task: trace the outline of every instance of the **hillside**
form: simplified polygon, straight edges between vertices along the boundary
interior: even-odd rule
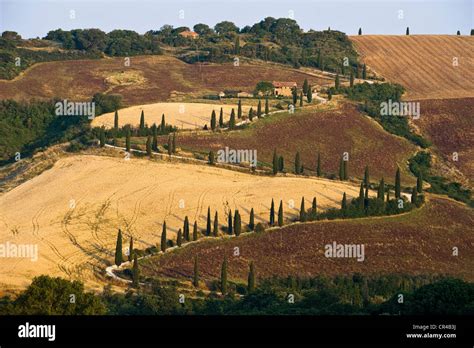
[[[157,256],[142,262],[142,272],[144,277],[161,276],[192,280],[194,256],[198,256],[200,264],[200,275],[202,279],[209,280],[219,279],[220,269],[224,254],[228,259],[228,276],[231,280],[246,282],[249,262],[253,261],[256,267],[258,277],[267,278],[275,275],[285,277],[289,275],[305,277],[320,275],[345,275],[355,272],[366,274],[394,273],[415,274],[431,273],[448,274],[470,280],[474,280],[474,272],[472,266],[474,262],[474,235],[469,231],[474,222],[473,211],[461,204],[445,198],[430,196],[429,202],[419,210],[400,216],[360,219],[356,220],[323,221],[305,224],[296,224],[258,234],[252,233],[240,237],[225,240],[200,242],[162,256]],[[335,259],[326,258],[324,254],[324,246],[334,242],[346,244],[365,244],[365,259],[362,263],[354,259],[343,258]],[[452,249],[456,245],[459,249],[459,256],[452,256]],[[240,257],[232,256],[236,246],[240,251]]]
[[[422,35],[398,36],[382,35],[363,35],[350,37],[362,59],[371,70],[391,82],[399,83],[407,89],[406,99],[434,99],[470,97],[474,97],[474,36]],[[458,60],[458,66],[453,66],[453,60],[456,56]]]
[[[216,64],[188,64],[176,58],[169,56],[137,56],[130,58],[130,67],[124,67],[124,58],[111,58],[96,60],[64,61],[42,63],[34,65],[18,77],[10,81],[0,80],[0,99],[9,99],[22,100],[59,98],[73,100],[90,100],[95,93],[113,93],[122,95],[125,106],[145,104],[168,100],[172,91],[180,92],[201,97],[206,94],[219,92],[227,89],[234,90],[253,91],[257,82],[262,81],[295,81],[301,86],[305,78],[313,85],[321,85],[332,83],[332,78],[324,76],[319,77],[294,69],[280,65],[241,62],[240,66],[235,67],[232,63]]]
[[[156,162],[133,158],[128,161],[123,158],[85,155],[61,158],[50,169],[7,192],[0,195],[0,243],[37,244],[39,251],[38,261],[11,258],[3,259],[0,274],[2,288],[23,287],[33,276],[43,274],[83,280],[89,284],[96,280],[97,275],[103,275],[103,268],[112,262],[118,228],[122,228],[126,244],[131,234],[134,238],[136,248],[144,249],[159,243],[163,220],[167,222],[169,238],[174,239],[178,229],[183,227],[184,216],[188,216],[192,225],[196,219],[200,230],[205,229],[207,208],[211,207],[212,219],[217,209],[221,226],[226,226],[226,212],[239,208],[243,222],[248,222],[251,207],[255,208],[255,222],[267,221],[272,197],[278,202],[281,198],[285,205],[285,216],[289,219],[299,214],[299,203],[304,195],[308,206],[316,195],[320,209],[339,206],[343,193],[347,193],[348,199],[358,195],[359,189],[356,185],[320,179],[313,179],[257,176],[214,167],[173,162]],[[289,208],[290,200],[294,200],[294,208]]]

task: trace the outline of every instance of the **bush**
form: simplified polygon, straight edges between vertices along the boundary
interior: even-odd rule
[[[265,228],[263,224],[261,223],[257,223],[256,227],[255,228],[255,232],[260,233],[265,231]]]

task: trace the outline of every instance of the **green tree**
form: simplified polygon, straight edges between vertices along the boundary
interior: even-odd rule
[[[177,242],[176,242],[178,247],[181,247],[182,243],[182,231],[183,230],[179,229],[177,235]]]
[[[139,286],[139,268],[137,256],[135,253],[133,261],[132,280],[132,285],[134,288],[138,288]]]
[[[366,64],[364,64],[363,67],[362,74],[362,78],[365,79],[367,78],[367,73]]]
[[[195,221],[193,228],[193,241],[197,241],[198,239],[198,232],[197,221]]]
[[[308,87],[307,95],[306,93],[307,98],[307,102],[310,103],[312,102],[312,87],[310,84]]]
[[[214,165],[215,163],[215,159],[214,152],[212,151],[210,151],[208,157],[208,162],[210,165]]]
[[[229,122],[229,127],[230,129],[234,129],[235,127],[235,112],[233,108],[232,109]]]
[[[318,153],[317,162],[316,172],[318,177],[320,177],[322,174],[321,170],[321,166],[320,153]]]
[[[407,27],[406,30],[406,35],[407,35],[411,34],[409,32],[409,27]]]
[[[147,154],[151,159],[152,155],[152,147],[151,145],[152,141],[151,136],[149,136],[147,137],[146,146],[146,150]]]
[[[115,264],[116,266],[120,266],[121,265],[123,261],[122,248],[122,233],[120,229],[119,229],[117,237],[115,255]]]
[[[153,151],[158,151],[158,145],[157,132],[157,128],[155,124],[154,125],[152,132],[153,135],[152,146]]]
[[[219,121],[219,128],[223,128],[224,127],[223,114],[223,110],[222,106],[220,110]]]
[[[185,216],[183,227],[183,231],[184,239],[189,242],[190,240],[190,232],[189,221],[188,216]]]
[[[398,200],[401,196],[401,183],[400,172],[399,168],[397,168],[395,180],[395,196]]]
[[[238,104],[237,118],[240,119],[242,118],[242,110],[241,99],[239,99]]]
[[[144,116],[144,112],[142,109],[141,113],[140,120],[139,130],[140,128],[140,134],[143,135],[143,132],[145,128],[145,121]]]
[[[212,110],[211,117],[211,127],[212,131],[215,131],[216,127],[216,115],[215,110]]]
[[[234,215],[234,232],[236,236],[239,236],[241,232],[241,219],[240,215],[239,210],[235,210]]]
[[[362,35],[362,30],[363,29],[359,28],[358,33],[359,36]]]
[[[364,195],[364,186],[362,182],[361,182],[359,194],[358,201],[358,209],[359,211],[363,211],[364,209],[365,198]]]
[[[249,226],[248,224],[250,231],[253,231],[255,227],[254,216],[254,210],[255,209],[251,208],[249,222]]]
[[[339,90],[340,85],[340,81],[339,74],[336,74],[335,81],[335,89],[338,90]]]
[[[369,170],[368,166],[365,167],[364,176],[364,187],[368,188],[370,184]]]
[[[302,92],[306,95],[308,93],[308,89],[309,85],[307,79],[305,78],[302,89]]]
[[[270,211],[269,223],[272,227],[275,223],[275,213],[274,200],[272,199]]]
[[[384,200],[385,194],[385,188],[384,179],[382,176],[382,180],[381,178],[378,189],[377,198],[378,199],[382,201]]]
[[[250,262],[249,269],[248,279],[248,283],[247,290],[249,294],[255,290],[255,271],[253,262]]]
[[[295,156],[295,174],[300,174],[301,170],[301,161],[299,152],[297,152]]]
[[[343,216],[346,216],[347,212],[347,204],[346,193],[344,192],[341,204],[341,211]]]
[[[166,225],[166,221],[164,221],[163,224],[161,238],[161,242],[160,247],[161,245],[161,251],[164,253],[166,251],[167,245],[167,239],[166,232],[167,234]]]
[[[412,192],[411,199],[411,203],[416,205],[418,202],[418,197],[417,193],[418,195],[417,188],[415,187],[413,187]]]
[[[228,219],[228,234],[231,235],[233,234],[233,229],[232,222],[233,224],[232,217],[232,212],[229,208]]]
[[[328,95],[328,100],[330,101],[332,98],[332,91],[330,90],[329,89],[327,93]]]
[[[278,161],[278,170],[281,172],[285,171],[284,170],[284,160],[283,156],[279,156]]]
[[[268,115],[269,113],[269,104],[268,97],[266,97],[265,100],[265,115]]]
[[[316,197],[314,197],[312,203],[311,213],[313,217],[315,217],[317,213],[317,202]]]
[[[118,131],[119,125],[119,121],[118,112],[116,109],[114,117],[114,130],[117,131]]]
[[[259,100],[257,110],[257,117],[260,118],[262,114],[261,105],[261,100]]]
[[[126,136],[126,151],[130,153],[131,148],[130,139],[130,131],[131,130],[127,129]]]
[[[253,108],[252,107],[249,109],[249,113],[248,117],[250,121],[252,121],[254,116]]]
[[[168,155],[171,157],[173,150],[172,141],[170,136],[168,136],[168,142],[167,147]]]
[[[176,134],[177,133],[173,132],[172,141],[172,152],[175,153],[176,153]]]
[[[294,87],[292,89],[292,102],[294,106],[295,104],[295,107],[298,99],[297,89],[298,88]]]
[[[342,156],[340,160],[339,171],[339,178],[341,181],[344,180],[345,176],[344,169],[344,162]]]
[[[278,226],[281,227],[283,226],[283,210],[282,199],[280,202],[278,213]]]
[[[305,204],[304,197],[302,197],[300,209],[300,215],[299,219],[301,222],[305,222],[306,220],[306,215]]]
[[[278,157],[276,151],[276,149],[274,149],[273,158],[273,173],[275,176],[278,172],[279,166]]]
[[[418,193],[422,193],[423,189],[423,182],[422,175],[421,171],[419,171],[417,177],[417,191]]]
[[[213,229],[213,233],[214,237],[217,237],[218,235],[219,230],[218,225],[218,213],[216,210],[215,215]]]
[[[100,147],[104,147],[105,145],[106,140],[105,139],[105,132],[103,128],[104,127],[101,127],[99,132],[100,136],[99,134]]]
[[[163,114],[162,113],[161,126],[160,124],[161,131],[163,134],[166,130],[165,115]]]
[[[129,250],[128,261],[132,261],[134,252],[133,237],[130,238],[129,246]]]
[[[210,236],[211,234],[211,216],[210,207],[208,207],[207,216],[206,234],[206,236]]]
[[[239,35],[236,35],[234,45],[234,53],[235,55],[239,55],[240,53],[240,40]]]
[[[196,255],[194,259],[194,273],[193,282],[193,286],[197,288],[199,287],[199,275],[198,260],[198,256]]]
[[[227,292],[227,258],[228,257],[224,256],[224,260],[221,267],[221,277],[220,282],[221,292],[224,296]]]
[[[303,94],[304,93],[300,92],[299,99],[299,106],[302,107],[303,107],[304,103],[303,105]]]

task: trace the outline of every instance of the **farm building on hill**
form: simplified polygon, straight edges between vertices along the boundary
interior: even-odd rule
[[[292,96],[292,89],[297,87],[297,83],[295,82],[287,82],[273,81],[272,83],[274,87],[274,95],[277,96]]]
[[[199,34],[195,33],[197,32],[191,31],[183,31],[178,34],[184,37],[187,38],[195,39],[199,37]]]

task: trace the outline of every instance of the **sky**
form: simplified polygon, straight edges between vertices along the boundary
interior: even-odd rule
[[[253,24],[269,16],[277,18],[284,17],[294,18],[304,30],[336,29],[351,35],[357,34],[358,28],[362,26],[363,34],[404,34],[406,27],[410,27],[410,34],[455,34],[458,29],[467,36],[474,27],[474,0],[404,0],[400,1],[388,0],[217,0],[81,0],[0,0],[0,32],[10,30],[18,32],[23,38],[44,37],[48,31],[60,28],[66,30],[81,28],[98,28],[106,32],[116,29],[128,29],[143,33],[151,29],[157,30],[164,24],[193,27],[196,23],[204,23],[213,26],[222,20],[230,20],[240,27]]]

